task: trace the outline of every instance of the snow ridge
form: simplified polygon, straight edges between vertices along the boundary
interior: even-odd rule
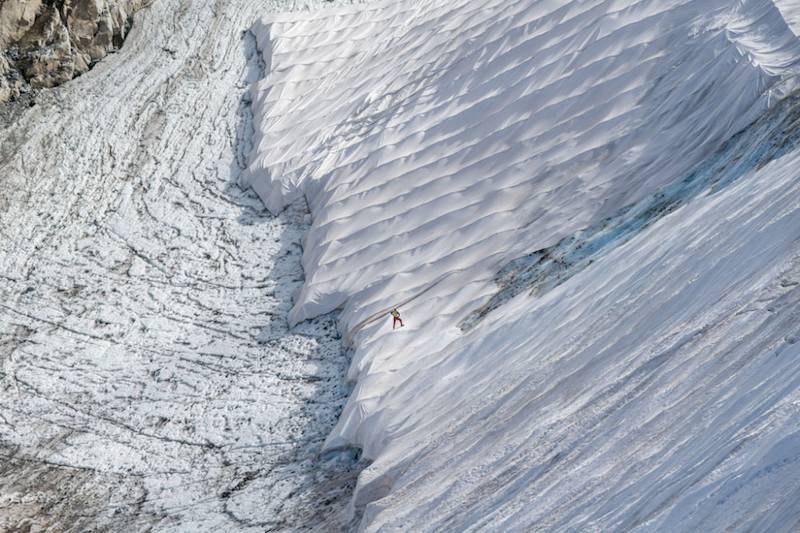
[[[790,174],[796,144],[780,137],[780,128],[794,124],[788,103],[737,140],[724,144],[797,88],[800,42],[787,22],[796,15],[788,2],[671,0],[539,2],[446,2],[429,0],[268,17],[254,29],[260,47],[271,52],[271,73],[251,88],[256,119],[254,149],[243,179],[275,213],[304,195],[314,215],[302,254],[306,280],[289,316],[293,323],[340,308],[340,327],[356,346],[349,377],[358,381],[328,446],[359,445],[374,464],[362,473],[353,503],[365,529],[402,525],[416,529],[513,528],[648,529],[679,521],[681,529],[764,523],[769,494],[791,494],[782,477],[757,469],[760,454],[772,449],[794,473],[798,463],[784,452],[793,440],[785,412],[794,409],[775,390],[791,391],[798,369],[784,359],[774,364],[766,355],[778,345],[797,352],[779,333],[791,316],[759,308],[759,321],[745,324],[737,313],[767,299],[793,298],[797,210],[787,199],[798,192]],[[601,235],[604,222],[631,223],[623,238],[602,245],[564,280],[539,296],[514,292],[465,332],[458,326],[497,294],[496,274],[513,261],[557,246],[575,235]],[[718,507],[696,506],[704,497],[747,472],[770,483]],[[709,420],[692,417],[701,407],[712,419],[728,408],[725,436],[699,434]],[[409,327],[394,333],[376,316],[400,303]],[[731,384],[767,376],[782,385],[739,395]],[[642,224],[629,220],[667,194],[676,200]],[[752,362],[731,338],[750,333]],[[696,435],[700,451],[683,446],[682,435]],[[722,369],[712,356],[721,353],[734,362]],[[766,407],[754,415],[741,406],[753,402]],[[664,453],[659,459],[640,446],[645,442]],[[651,497],[629,501],[637,490]],[[744,247],[761,250],[754,260]],[[749,519],[731,509],[750,509]],[[599,497],[610,492],[615,506]]]

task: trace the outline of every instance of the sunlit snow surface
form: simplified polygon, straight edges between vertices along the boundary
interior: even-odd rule
[[[796,151],[797,99],[792,95],[800,69],[799,8],[795,1],[482,1],[395,2],[323,12],[266,17],[254,30],[270,74],[252,87],[256,145],[243,178],[276,213],[300,195],[307,197],[314,219],[302,254],[306,280],[290,315],[294,323],[341,307],[340,327],[356,349],[350,375],[357,383],[328,446],[359,445],[373,464],[361,474],[353,502],[366,530],[725,530],[793,531],[800,527],[800,286],[800,152]],[[392,333],[388,320],[369,318],[399,302],[407,327]]]

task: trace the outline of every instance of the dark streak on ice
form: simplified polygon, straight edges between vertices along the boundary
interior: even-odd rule
[[[487,303],[469,315],[460,325],[463,332],[471,329],[493,310],[525,291],[533,295],[541,295],[558,286],[599,259],[604,254],[622,245],[657,221],[685,205],[702,194],[714,194],[736,182],[741,177],[764,166],[795,148],[800,140],[800,92],[795,92],[780,102],[748,127],[731,138],[714,154],[701,163],[684,178],[634,204],[624,207],[615,215],[565,238],[552,246],[532,252],[509,262],[497,273],[495,280],[500,289]]]

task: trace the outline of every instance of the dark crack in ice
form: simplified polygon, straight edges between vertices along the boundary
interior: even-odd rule
[[[354,451],[321,454],[323,439],[332,428],[348,393],[343,380],[349,357],[342,350],[334,316],[325,316],[290,329],[285,321],[294,293],[302,283],[301,240],[309,220],[303,205],[295,205],[277,218],[270,215],[254,195],[235,186],[249,142],[246,88],[264,66],[245,30],[272,5],[261,2],[188,2],[162,0],[140,13],[122,51],[97,65],[90,73],[38,98],[36,105],[6,115],[0,136],[0,434],[0,530],[107,531],[271,531],[340,528],[359,467]]]

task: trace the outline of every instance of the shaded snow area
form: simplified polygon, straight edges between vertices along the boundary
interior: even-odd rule
[[[327,314],[289,329],[286,316],[303,279],[301,239],[309,224],[302,201],[279,216],[270,215],[256,196],[235,185],[253,131],[246,86],[261,77],[265,64],[247,30],[260,15],[289,3],[161,0],[139,13],[123,50],[99,63],[90,73],[40,97],[31,109],[6,108],[0,140],[0,531],[278,531],[336,527],[341,521],[359,469],[352,451],[320,454],[324,439],[333,427],[348,394],[344,379],[347,362],[333,317]]]
[[[339,328],[355,352],[347,377],[356,383],[338,424],[325,442],[328,449],[357,445],[371,464],[360,474],[350,509],[364,531],[797,531],[800,527],[800,179],[798,75],[800,71],[799,4],[793,0],[485,1],[403,1],[265,17],[253,28],[269,74],[252,85],[254,148],[239,182],[254,189],[274,213],[305,197],[313,215],[301,258],[306,277],[288,318],[292,324],[340,309]],[[393,332],[385,312],[398,304],[407,327]]]

